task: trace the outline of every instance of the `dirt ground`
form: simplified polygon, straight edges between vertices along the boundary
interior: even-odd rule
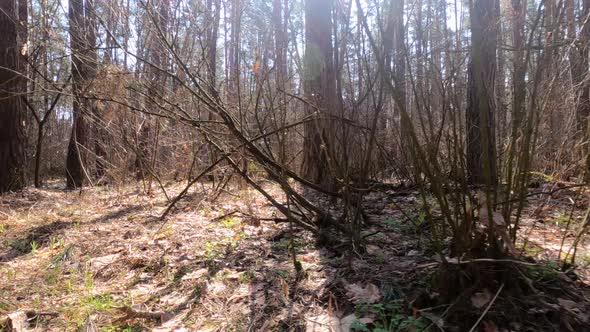
[[[420,331],[424,330],[463,331],[450,314],[458,302],[428,306],[437,295],[432,290],[432,276],[439,264],[430,251],[426,233],[405,216],[420,220],[420,205],[415,192],[383,191],[365,196],[365,207],[371,222],[362,233],[368,244],[365,253],[350,252],[343,254],[341,249],[317,247],[311,235],[287,224],[266,220],[280,215],[260,195],[249,189],[230,188],[213,198],[208,194],[211,188],[205,184],[196,186],[163,222],[158,219],[169,203],[161,190],[148,197],[140,186],[102,187],[66,192],[61,183],[53,183],[46,189],[27,188],[24,192],[0,196],[0,321],[12,312],[27,312],[29,329],[37,331],[290,331]],[[533,196],[525,211],[517,248],[531,257],[530,269],[538,267],[536,284],[554,278],[565,279],[577,295],[553,297],[548,293],[537,314],[547,316],[549,312],[571,311],[576,322],[563,322],[564,318],[549,319],[550,326],[583,326],[588,320],[578,297],[588,298],[586,285],[590,284],[590,244],[583,241],[576,254],[578,267],[567,274],[551,269],[560,254],[568,251],[589,202],[586,192],[580,196],[575,188],[543,196]],[[527,322],[497,308],[513,299],[502,292],[503,285],[495,289],[470,289],[463,301],[470,308],[470,325],[480,317],[475,331],[531,331],[542,322]],[[165,187],[167,195],[172,198],[183,188],[183,184],[171,184]],[[264,184],[277,197],[282,198],[279,188]],[[576,204],[571,223],[567,223],[571,204]]]

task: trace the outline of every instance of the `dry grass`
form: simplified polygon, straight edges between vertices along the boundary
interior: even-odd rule
[[[0,248],[0,273],[3,277],[0,286],[0,314],[4,315],[18,308],[59,312],[58,318],[39,322],[39,330],[54,331],[74,330],[90,319],[104,331],[151,329],[158,326],[157,330],[172,330],[182,327],[192,330],[242,330],[244,326],[260,327],[264,324],[303,324],[301,314],[312,306],[296,303],[306,297],[313,303],[312,296],[293,296],[290,292],[314,294],[316,285],[311,280],[320,282],[323,272],[314,272],[314,265],[320,262],[307,235],[301,233],[298,241],[300,254],[305,257],[316,257],[303,263],[310,276],[291,291],[295,273],[287,255],[287,241],[272,242],[267,240],[285,227],[267,221],[258,224],[240,216],[232,216],[211,222],[214,218],[233,210],[250,211],[259,216],[271,216],[274,212],[263,200],[251,191],[238,191],[220,196],[216,202],[206,202],[198,192],[180,203],[177,210],[164,224],[157,220],[167,203],[163,196],[147,197],[136,187],[127,187],[114,190],[99,188],[87,189],[82,192],[66,192],[56,189],[27,189],[23,193],[2,197],[2,241]],[[118,321],[122,315],[119,307],[130,306],[138,310],[162,311],[170,314],[163,322],[142,320]],[[166,189],[171,193],[179,192],[181,185],[175,185]]]

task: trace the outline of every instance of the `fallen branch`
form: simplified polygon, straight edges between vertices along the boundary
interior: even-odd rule
[[[211,222],[216,222],[222,220],[227,217],[231,216],[237,213],[241,213],[240,212],[239,210],[234,210],[230,212],[214,218],[208,221]]]
[[[455,258],[456,259],[450,259],[450,258],[446,260],[446,263],[452,264],[459,265],[474,263],[482,263],[487,262],[496,263],[511,263],[524,265],[531,266],[539,266],[539,264],[526,262],[517,260],[509,259],[495,259],[485,258],[475,259],[460,261]]]
[[[170,319],[172,315],[170,313],[161,311],[154,311],[156,312],[136,310],[130,307],[127,306],[123,307],[116,308],[125,314],[125,316],[120,318],[121,321],[133,319],[145,319],[158,320],[162,323]]]

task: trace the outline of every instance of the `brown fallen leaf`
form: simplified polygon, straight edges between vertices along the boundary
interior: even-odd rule
[[[354,321],[357,320],[362,323],[367,324],[373,323],[375,319],[371,317],[366,317],[358,318],[355,314],[351,314],[342,318],[339,318],[333,314],[329,314],[325,313],[320,315],[306,318],[306,332],[347,332],[351,331],[351,327]]]
[[[491,300],[492,296],[492,294],[486,289],[485,288],[482,292],[478,292],[473,294],[471,297],[471,302],[474,307],[479,309],[485,306]]]
[[[498,328],[494,322],[490,321],[483,321],[482,325],[483,329],[484,332],[497,332],[499,331]]]
[[[289,292],[290,288],[288,283],[283,279],[280,279],[280,283],[281,293],[285,300],[289,298]]]
[[[5,320],[5,330],[8,331],[13,332],[28,331],[30,326],[29,321],[37,319],[42,316],[57,317],[59,314],[53,311],[39,311],[28,309],[21,309],[19,310],[8,314]]]
[[[381,295],[377,286],[371,283],[369,283],[364,287],[357,283],[355,284],[349,284],[345,282],[345,288],[347,291],[347,295],[352,302],[356,304],[361,302],[368,303],[376,303],[381,299]]]
[[[6,320],[7,331],[14,332],[20,332],[27,331],[28,327],[27,314],[23,311],[17,311],[9,314],[8,317],[7,322]]]
[[[575,302],[573,301],[561,298],[558,298],[557,300],[559,305],[564,309],[568,311],[570,311],[574,310],[577,306]]]
[[[382,253],[382,249],[379,247],[375,245],[367,245],[366,248],[366,252],[370,255],[377,255]]]
[[[341,332],[340,321],[338,318],[330,314],[320,314],[322,315],[308,317],[304,320],[306,320],[305,332]]]
[[[354,321],[357,320],[362,323],[365,324],[369,324],[374,323],[375,319],[371,317],[366,317],[358,318],[355,314],[351,314],[349,315],[344,317],[340,319],[340,331],[344,332],[347,331],[352,331],[351,327]]]
[[[250,300],[252,305],[257,308],[260,308],[264,306],[266,302],[266,297],[264,289],[265,288],[265,284],[261,282],[251,282],[250,285]]]
[[[510,254],[516,256],[517,252],[508,233],[507,229],[507,225],[502,214],[496,211],[492,211],[491,219],[489,215],[490,210],[488,207],[486,194],[480,190],[477,194],[480,204],[479,215],[481,223],[488,228],[493,221],[493,231],[502,238],[503,242]]]

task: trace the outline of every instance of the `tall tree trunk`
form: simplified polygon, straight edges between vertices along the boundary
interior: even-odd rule
[[[471,0],[470,5],[471,33],[471,51],[468,69],[468,103],[466,115],[467,133],[467,166],[469,182],[473,184],[485,184],[491,187],[497,183],[494,113],[494,95],[496,64],[496,8],[497,0]]]
[[[547,152],[552,153],[558,150],[561,143],[561,138],[559,134],[561,121],[558,103],[557,101],[559,98],[556,94],[556,89],[550,87],[552,81],[559,79],[560,71],[558,67],[559,59],[558,49],[555,46],[559,39],[558,33],[559,23],[557,1],[561,5],[561,0],[545,0],[545,43],[546,47],[544,51],[544,63],[547,68],[544,68],[544,79],[546,92],[550,95],[547,100],[549,113],[547,114],[549,131],[548,143],[549,143]]]
[[[97,40],[97,28],[95,16],[95,5],[94,0],[86,0],[85,9],[85,35],[86,49],[84,50],[87,68],[86,76],[84,80],[85,91],[89,91],[92,86],[93,82],[96,78],[98,69],[98,54],[96,46]],[[95,169],[95,177],[100,181],[105,174],[106,160],[107,154],[104,146],[107,134],[104,125],[102,113],[96,105],[96,101],[89,99],[85,99],[84,103],[87,113],[93,115],[93,138],[94,152],[96,160]]]
[[[497,71],[498,73],[496,79],[496,106],[497,120],[496,135],[498,143],[498,148],[502,148],[505,136],[507,116],[507,109],[505,101],[506,88],[505,79],[506,81],[505,68],[505,51],[500,47],[497,51]],[[503,45],[504,35],[504,26],[501,18],[500,5],[500,1],[497,0],[496,8],[497,26],[497,45]],[[503,160],[500,156],[503,156],[503,153],[500,153],[498,162],[499,163],[498,168],[500,168]]]
[[[20,67],[19,45],[17,41],[17,23],[16,2],[12,0],[2,0],[0,4],[0,40],[0,193],[21,189],[25,184],[25,174],[23,166],[25,162],[23,126],[22,121],[24,111],[20,96],[24,85],[20,83],[22,79],[17,72]]]
[[[49,113],[51,112],[49,102],[49,94],[44,92],[43,97],[42,109],[46,110],[43,120],[37,119],[38,128],[36,150],[35,155],[34,184],[36,188],[41,188],[41,162],[43,150],[43,140],[45,133],[45,125],[49,117]],[[40,4],[40,9],[42,17],[41,27],[42,25],[42,38],[45,40],[49,40],[49,32],[47,12],[48,4],[48,0],[42,0]],[[45,77],[48,77],[49,70],[48,55],[48,49],[46,43],[43,43],[40,47],[39,51],[40,57],[42,60],[42,67],[41,71]],[[48,88],[48,83],[42,79],[41,84],[44,88]]]
[[[287,48],[288,38],[286,29],[288,17],[287,14],[287,1],[280,0],[273,0],[273,21],[272,19],[274,34],[274,61],[276,69],[276,75],[275,77],[277,89],[286,91],[287,71]],[[277,127],[286,125],[287,107],[287,101],[286,94],[279,91],[280,97],[278,103],[278,115],[279,119]],[[278,161],[283,165],[287,160],[287,151],[286,147],[287,135],[277,134],[276,136],[278,144]],[[285,15],[283,19],[283,12]]]
[[[576,87],[577,100],[576,113],[577,137],[583,141],[581,154],[585,159],[584,179],[586,183],[590,183],[590,87],[590,83],[587,77],[589,66],[588,58],[590,54],[590,19],[587,18],[590,13],[590,0],[583,0],[582,11],[580,17],[582,25],[580,33],[578,46],[576,50],[572,49],[570,56],[573,83]],[[568,29],[568,37],[575,38],[575,24],[572,22]],[[572,13],[568,14],[568,18],[572,21],[574,20],[573,9],[573,0],[569,1],[568,8]]]
[[[304,70],[304,92],[311,105],[306,104],[306,114],[310,115],[314,114],[320,117],[326,117],[334,112],[333,107],[335,103],[335,80],[333,64],[333,52],[331,20],[332,1],[305,0],[305,36],[306,40]],[[314,121],[306,123],[305,127],[304,142],[303,173],[305,177],[329,190],[335,189],[335,178],[330,166],[330,158],[333,158],[334,129],[332,120],[318,119]]]
[[[231,12],[230,21],[231,27],[229,51],[229,60],[228,95],[229,102],[232,107],[239,107],[240,93],[240,77],[239,64],[240,60],[239,56],[241,27],[241,0],[231,0]],[[240,125],[244,124],[240,108]]]
[[[206,50],[207,72],[207,80],[212,89],[212,93],[216,93],[216,72],[217,67],[216,63],[217,59],[217,44],[219,25],[221,6],[220,0],[207,0],[207,37],[206,41],[207,43]]]
[[[72,75],[72,83],[74,98],[72,112],[73,123],[71,135],[68,147],[66,165],[66,180],[68,188],[76,188],[82,186],[85,178],[84,171],[85,153],[84,148],[87,144],[87,128],[85,110],[86,103],[83,96],[84,88],[88,71],[88,59],[86,58],[88,47],[88,41],[86,33],[85,8],[84,0],[69,0],[69,7],[70,42],[72,53],[71,65]]]
[[[210,93],[217,98],[218,96],[216,87],[217,77],[217,45],[221,7],[221,0],[207,0],[207,25],[206,23],[207,32],[205,56],[207,65],[206,72],[207,81],[210,87]],[[209,164],[213,164],[218,158],[217,151],[207,144]],[[213,172],[206,177],[211,181],[215,181],[216,172]],[[214,114],[208,111],[207,120],[211,121],[214,120]]]
[[[424,72],[423,43],[424,39],[423,22],[423,0],[417,0],[416,5],[416,21],[415,32],[416,62],[417,60],[415,78],[416,82],[416,86],[417,92],[415,93],[417,97],[416,98],[420,99],[424,92]],[[416,100],[416,108],[421,102],[421,100]]]

